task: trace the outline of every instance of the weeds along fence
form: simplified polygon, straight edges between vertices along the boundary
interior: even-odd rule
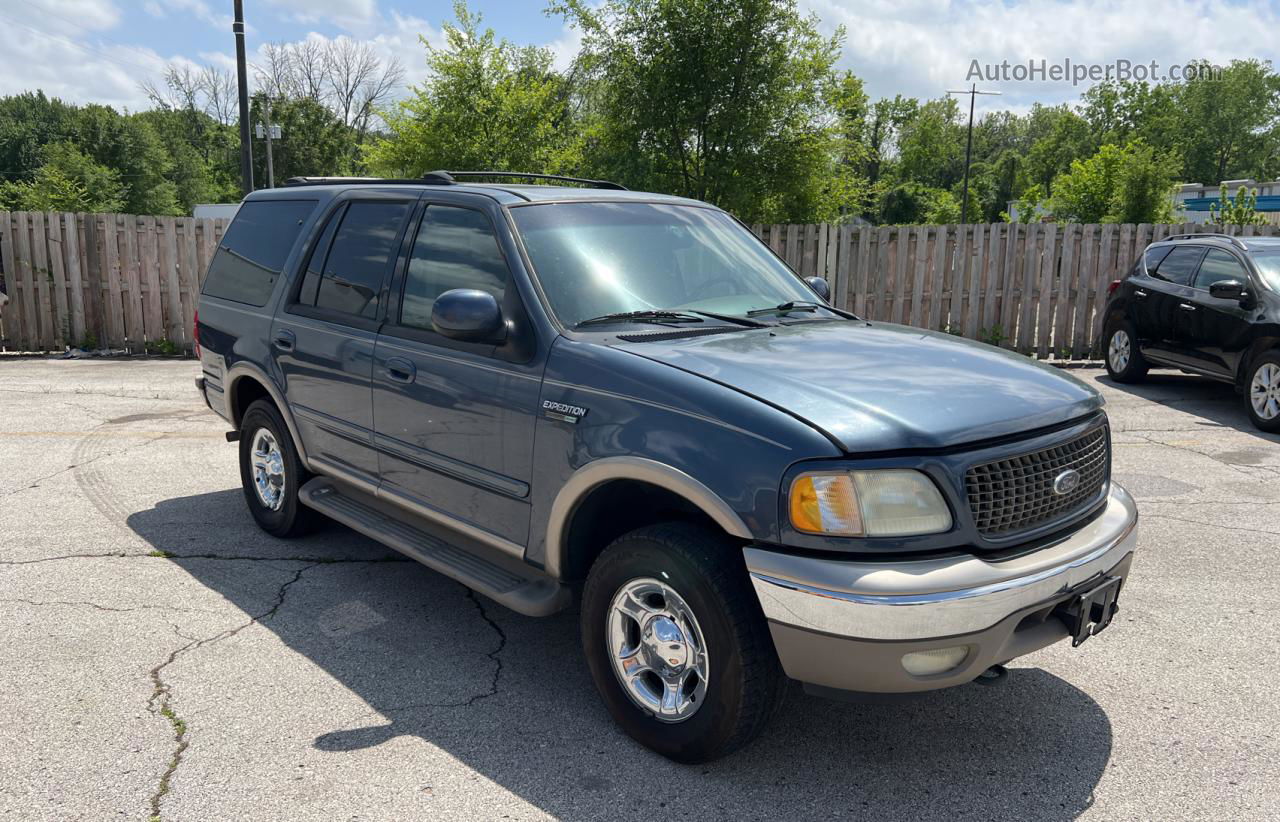
[[[832,302],[867,319],[900,323],[958,334],[1042,358],[1077,359],[1093,358],[1109,282],[1124,275],[1148,243],[1173,234],[1220,230],[1199,224],[999,224],[872,227],[822,225],[755,225],[752,230],[803,276],[825,276],[832,288]],[[1280,234],[1278,226],[1249,226],[1234,232],[1244,236]]]
[[[51,351],[77,346],[121,348],[133,351],[168,352],[190,350],[193,340],[193,313],[202,278],[228,220],[57,212],[0,212],[0,268],[9,302],[0,312],[0,345],[11,351]]]
[[[1126,271],[1148,242],[1173,234],[1212,230],[1200,225],[997,224],[863,227],[831,224],[753,226],[753,231],[803,276],[823,276],[830,282],[833,303],[863,317],[950,332],[1043,358],[1080,359],[1093,356],[1108,284]],[[226,226],[227,220],[55,212],[0,212],[0,268],[10,302],[0,313],[0,343],[6,350],[47,351],[85,345],[144,351],[190,350],[193,339],[192,316],[201,280]],[[1278,225],[1240,230],[1245,235],[1280,235]]]

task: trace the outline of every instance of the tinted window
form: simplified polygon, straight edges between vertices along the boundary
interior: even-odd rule
[[[1186,285],[1190,282],[1197,263],[1204,250],[1198,247],[1176,247],[1161,261],[1156,271],[1157,276],[1175,284]]]
[[[1159,264],[1170,251],[1174,247],[1170,246],[1147,248],[1144,254],[1143,261],[1148,272],[1154,272]]]
[[[462,288],[483,290],[493,295],[501,302],[507,281],[508,272],[488,218],[480,212],[463,208],[433,205],[426,209],[417,234],[409,263],[401,312],[401,324],[431,330],[431,311],[436,297],[449,290]]]
[[[371,319],[376,315],[382,286],[389,264],[394,257],[396,240],[402,223],[410,207],[409,202],[357,201],[350,204],[337,230],[325,261],[315,297],[315,307]]]
[[[1207,290],[1212,283],[1227,280],[1233,280],[1248,284],[1248,274],[1239,261],[1231,254],[1225,251],[1212,249],[1207,252],[1193,283],[1194,287]]]
[[[332,239],[343,216],[344,208],[340,207],[330,217],[323,231],[312,249],[305,273],[302,287],[298,296],[298,302],[307,305],[314,305],[325,261]]]
[[[203,294],[258,306],[265,305],[305,222],[317,204],[312,200],[296,201],[264,200],[244,203],[228,228],[213,259],[203,287]]]

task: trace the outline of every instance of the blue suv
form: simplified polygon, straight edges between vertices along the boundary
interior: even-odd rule
[[[281,538],[300,534],[322,513],[525,615],[545,616],[579,603],[585,662],[611,715],[632,738],[673,759],[694,763],[718,757],[757,736],[779,705],[789,678],[832,697],[918,693],[1004,675],[1003,663],[1063,639],[1081,643],[1110,624],[1137,545],[1132,497],[1111,481],[1110,431],[1099,394],[1069,375],[1008,352],[940,333],[863,320],[828,304],[825,280],[800,278],[734,217],[702,202],[634,191],[599,181],[488,172],[435,172],[415,180],[305,179],[247,196],[212,260],[198,306],[199,388],[207,404],[232,425],[248,509],[264,530]]]

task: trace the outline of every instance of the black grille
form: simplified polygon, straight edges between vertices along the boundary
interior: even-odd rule
[[[971,467],[966,474],[966,490],[977,529],[985,538],[1002,538],[1064,518],[1096,500],[1110,477],[1109,434],[1106,426],[1102,425],[1064,443],[1038,451]],[[1079,471],[1079,483],[1064,494],[1054,491],[1055,480],[1070,468]]]

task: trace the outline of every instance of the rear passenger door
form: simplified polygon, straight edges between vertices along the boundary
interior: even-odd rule
[[[407,261],[397,276],[394,303],[376,345],[373,376],[374,417],[383,494],[395,497],[422,515],[451,526],[511,554],[521,554],[527,541],[535,413],[540,392],[541,362],[533,355],[537,343],[513,285],[494,219],[502,216],[457,195],[431,194],[409,239]],[[481,289],[496,296],[510,327],[508,340],[500,345],[454,341],[435,332],[431,320],[432,304],[440,294],[455,288]]]
[[[1255,311],[1244,309],[1237,300],[1220,299],[1210,296],[1209,288],[1212,283],[1230,280],[1238,281],[1256,293],[1247,269],[1242,260],[1229,250],[1213,248],[1207,251],[1192,282],[1192,296],[1181,305],[1181,334],[1184,351],[1201,370],[1223,377],[1234,376],[1234,367],[1241,353],[1250,343],[1251,329],[1250,316]]]
[[[1178,245],[1162,258],[1154,269],[1148,269],[1149,277],[1134,289],[1135,319],[1144,353],[1151,353],[1159,360],[1176,363],[1185,359],[1179,337],[1183,310],[1179,306],[1192,297],[1191,282],[1205,249],[1199,246]]]
[[[275,319],[271,336],[272,351],[286,387],[286,396],[311,460],[327,472],[369,488],[377,484],[377,456],[374,450],[371,381],[375,340],[384,315],[388,282],[416,196],[395,192],[358,191],[342,198],[329,214],[306,260],[303,277],[296,278],[290,298]]]

